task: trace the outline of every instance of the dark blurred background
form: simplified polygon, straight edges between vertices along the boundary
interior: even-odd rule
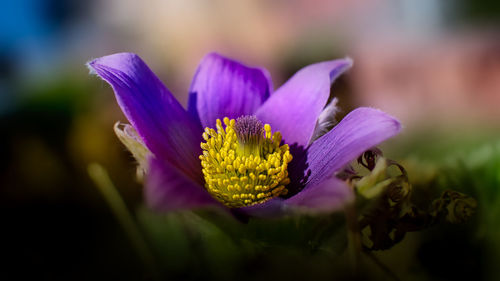
[[[135,163],[114,135],[112,127],[117,120],[125,121],[107,84],[90,74],[84,63],[94,58],[122,51],[136,52],[142,57],[182,103],[186,104],[188,87],[197,64],[206,52],[217,51],[252,65],[263,66],[270,70],[276,88],[301,67],[317,61],[349,56],[354,59],[354,68],[333,85],[333,92],[339,97],[343,115],[358,106],[373,106],[392,114],[403,122],[405,131],[386,146],[386,153],[405,164],[416,182],[435,171],[434,167],[444,165],[452,171],[446,182],[483,200],[476,219],[466,225],[436,228],[417,236],[407,238],[393,250],[377,254],[404,280],[455,280],[460,279],[495,280],[500,272],[492,265],[498,262],[500,213],[499,207],[500,151],[500,2],[492,0],[369,0],[259,1],[155,0],[149,1],[115,0],[103,1],[20,0],[2,2],[0,12],[0,156],[0,227],[1,251],[4,261],[0,263],[0,280],[33,278],[44,280],[148,280],[153,278],[87,172],[88,163],[98,162],[106,169],[134,218],[154,224],[166,223],[156,234],[168,233],[183,243],[176,224],[147,212],[142,204],[142,186],[135,180]],[[320,255],[310,256],[272,249],[269,256],[257,254],[239,264],[247,279],[267,277],[297,279],[313,276],[316,280],[335,278],[333,261]],[[174,250],[158,263],[172,263],[163,275],[175,279],[216,278],[234,280],[231,274],[193,273],[197,270],[225,271],[200,259],[181,258],[198,253],[191,244]],[[453,181],[458,157],[466,162],[471,179]],[[207,238],[208,243],[219,243],[221,238],[211,232],[215,242]],[[225,251],[221,257],[232,257]]]

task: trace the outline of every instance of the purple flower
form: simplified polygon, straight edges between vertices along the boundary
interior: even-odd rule
[[[188,110],[184,109],[157,77],[137,55],[129,53],[119,53],[91,61],[88,66],[113,87],[119,105],[137,133],[134,137],[130,126],[127,134],[137,142],[146,146],[152,155],[146,165],[145,200],[150,207],[163,211],[215,206],[232,209],[253,216],[278,216],[291,213],[320,213],[338,210],[354,198],[349,185],[333,176],[365,151],[398,133],[401,127],[397,120],[383,112],[372,108],[358,108],[350,113],[328,132],[335,109],[336,100],[327,105],[331,83],[353,64],[350,59],[340,59],[312,64],[302,69],[274,92],[269,74],[265,69],[249,67],[214,53],[209,54],[202,60],[193,79],[189,93]]]

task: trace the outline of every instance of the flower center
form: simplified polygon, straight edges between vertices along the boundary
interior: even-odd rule
[[[203,136],[205,142],[200,143],[203,153],[200,158],[205,181],[205,187],[212,196],[228,207],[243,207],[265,202],[270,199],[287,193],[288,191],[285,187],[289,182],[287,167],[292,158],[287,144],[281,145],[281,132],[272,133],[269,123],[264,125],[254,116],[243,116],[236,119],[223,118],[224,128],[220,119],[216,120],[216,130],[206,127]]]

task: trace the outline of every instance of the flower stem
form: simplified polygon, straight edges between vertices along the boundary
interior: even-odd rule
[[[350,261],[352,272],[356,277],[360,257],[361,247],[360,233],[359,230],[355,205],[354,201],[353,203],[347,205],[345,209],[345,214],[347,229],[348,246],[347,251]]]
[[[147,268],[148,268],[153,276],[157,276],[154,264],[154,259],[147,244],[131,214],[127,208],[122,198],[116,189],[105,169],[100,164],[92,163],[88,166],[87,170],[90,177],[94,182],[106,201],[110,207],[114,215],[117,219],[132,243],[135,249]]]
[[[391,268],[388,267],[379,260],[372,252],[367,251],[363,253],[367,256],[389,277],[395,281],[400,281],[400,280],[394,272],[389,269]]]

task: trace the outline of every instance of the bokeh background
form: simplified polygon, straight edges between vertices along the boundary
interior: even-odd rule
[[[337,260],[323,253],[308,253],[295,249],[265,248],[269,256],[244,245],[226,245],[224,231],[211,225],[195,230],[206,222],[186,214],[164,217],[152,214],[143,206],[141,185],[135,180],[135,163],[114,135],[112,127],[117,120],[125,121],[107,84],[90,74],[84,63],[94,58],[122,51],[138,53],[184,105],[187,100],[187,91],[198,62],[207,52],[216,51],[251,65],[264,66],[272,73],[275,89],[301,67],[314,62],[348,56],[354,59],[354,67],[334,84],[332,91],[340,99],[341,117],[357,106],[370,106],[382,109],[400,119],[405,127],[402,134],[384,146],[384,153],[407,167],[414,185],[432,189],[444,186],[466,192],[479,200],[478,211],[472,220],[463,225],[438,226],[424,232],[407,236],[403,242],[391,250],[377,253],[380,260],[402,280],[497,280],[500,272],[495,266],[500,260],[500,6],[496,0],[313,0],[239,0],[151,0],[147,1],[117,0],[97,1],[20,0],[2,2],[0,13],[0,220],[1,253],[5,260],[0,263],[0,279],[15,280],[27,277],[45,280],[151,280],[158,270],[160,278],[181,279],[213,278],[233,280],[238,273],[242,280],[257,278],[292,279],[314,278],[319,280],[345,277]],[[149,267],[132,243],[107,202],[88,175],[87,168],[91,162],[100,163],[107,171],[133,218],[137,220],[156,259],[156,270]],[[373,265],[373,278],[385,279],[384,271]]]

